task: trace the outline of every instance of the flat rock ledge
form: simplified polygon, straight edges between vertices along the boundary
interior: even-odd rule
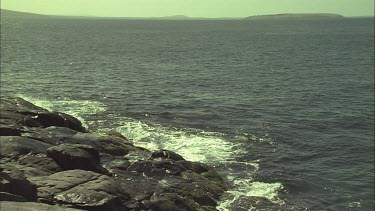
[[[227,188],[226,184],[213,168],[205,164],[187,161],[181,156],[174,152],[166,150],[152,151],[136,146],[119,133],[112,131],[105,135],[89,132],[84,128],[79,120],[72,116],[58,112],[51,112],[35,105],[21,98],[13,97],[2,97],[0,103],[0,190],[0,210],[139,210],[152,210],[169,211],[186,210],[216,210],[217,201]]]

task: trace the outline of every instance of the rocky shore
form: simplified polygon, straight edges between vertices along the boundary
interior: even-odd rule
[[[188,161],[176,153],[166,150],[161,150],[153,152],[135,145],[125,137],[113,130],[105,135],[87,131],[76,118],[67,114],[56,112],[51,112],[22,99],[14,97],[2,97],[0,105],[0,171],[1,179],[0,184],[1,210],[140,210],[214,210],[220,197],[227,189],[226,184],[213,168],[204,164]]]

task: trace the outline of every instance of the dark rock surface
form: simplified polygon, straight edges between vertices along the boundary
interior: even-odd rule
[[[168,150],[160,150],[153,152],[143,148],[135,146],[121,134],[115,131],[111,131],[106,134],[89,133],[77,119],[67,114],[52,112],[34,105],[20,98],[2,97],[0,105],[0,173],[1,177],[0,184],[1,210],[73,210],[77,209],[90,210],[214,210],[220,197],[226,191],[226,184],[213,168],[204,164],[188,161],[176,153]]]

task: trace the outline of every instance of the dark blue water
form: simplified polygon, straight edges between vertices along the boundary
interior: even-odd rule
[[[262,196],[277,204],[264,209],[305,210],[374,210],[374,19],[344,19],[335,20],[295,21],[160,21],[138,20],[77,20],[73,19],[1,20],[1,95],[15,95],[23,97],[50,109],[64,111],[79,117],[92,130],[114,128],[140,145],[151,149],[166,148],[177,151],[187,159],[204,162],[216,166],[221,175],[227,178],[232,189],[223,198],[218,208],[222,210],[248,210],[252,208],[246,203],[251,196]]]

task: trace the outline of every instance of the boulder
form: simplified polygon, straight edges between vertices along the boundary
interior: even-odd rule
[[[185,160],[182,156],[172,151],[166,150],[159,150],[157,151],[156,151],[151,154],[151,158],[166,158],[177,161],[181,160]]]
[[[13,120],[14,126],[16,126],[15,122],[16,123],[25,126],[37,127],[40,126],[45,127],[56,126],[65,127],[81,132],[86,132],[86,130],[78,119],[70,115],[62,113],[55,112],[51,112],[47,110],[37,106],[21,98],[15,97],[2,97],[0,103],[1,113],[1,119],[8,119]]]
[[[71,170],[60,172],[44,177],[35,177],[30,180],[38,186],[38,199],[45,202],[52,203],[56,203],[70,205],[77,208],[88,209],[94,209],[111,210],[124,207],[121,203],[122,201],[126,201],[130,199],[129,194],[119,186],[115,180],[110,177],[89,171],[79,170]]]
[[[48,175],[59,172],[64,170],[54,161],[54,160],[43,155],[27,155],[20,157],[17,162],[20,166],[34,168],[35,170],[33,171],[37,171],[39,172],[38,176],[47,175]]]
[[[20,171],[16,168],[11,168],[3,169],[3,165],[0,174],[1,178],[0,185],[0,192],[4,192],[9,193],[15,195],[21,196],[27,199],[32,201],[36,200],[37,192],[37,187],[27,179],[25,177],[21,171]]]
[[[82,125],[80,121],[74,117],[67,114],[58,113],[52,112],[38,112],[40,113],[35,113],[33,117],[32,118],[36,121],[43,127],[48,127],[52,126],[65,127],[81,132],[86,132],[86,130]]]
[[[22,202],[26,202],[29,201],[25,198],[19,195],[17,195],[5,192],[0,192],[0,200],[3,201],[9,201]]]
[[[79,169],[86,170],[95,171],[99,171],[98,169],[100,158],[98,151],[93,147],[88,145],[78,144],[62,144],[57,146],[52,147],[47,149],[47,156],[52,159],[60,166],[65,170]]]
[[[30,154],[28,153],[37,154],[41,153],[45,154],[47,152],[47,148],[51,147],[51,145],[49,144],[44,143],[37,140],[24,137],[16,136],[5,136],[0,138],[0,146],[1,144],[0,153],[0,157],[17,157],[23,155]]]
[[[151,210],[156,211],[177,211],[175,210],[184,211],[198,211],[199,209],[199,205],[192,200],[174,193],[156,193],[151,196],[150,201],[146,202],[146,207]]]
[[[19,129],[7,126],[1,125],[0,126],[0,136],[20,136],[21,134]]]
[[[78,209],[69,208],[57,206],[54,206],[46,204],[33,202],[14,202],[2,201],[1,204],[1,210],[4,211],[52,211],[50,210],[59,211],[78,211]]]

